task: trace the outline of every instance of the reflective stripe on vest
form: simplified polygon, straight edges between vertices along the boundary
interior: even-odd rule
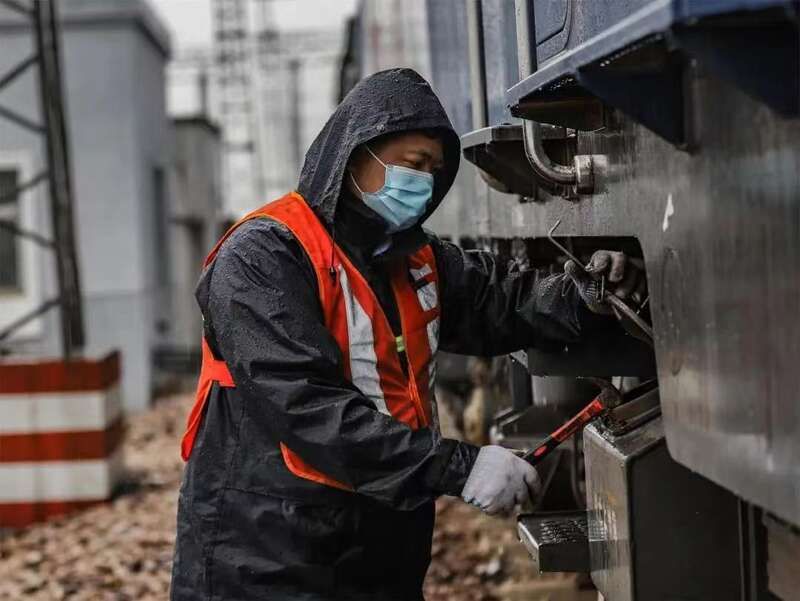
[[[343,357],[342,374],[373,403],[377,411],[398,419],[414,429],[431,425],[438,430],[433,397],[433,385],[436,373],[435,359],[439,329],[438,280],[433,252],[429,245],[389,266],[390,280],[402,326],[402,337],[396,337],[374,293],[365,279],[331,238],[327,231],[301,196],[291,193],[245,216],[229,229],[206,259],[205,267],[213,261],[221,245],[239,225],[252,218],[270,218],[285,225],[302,246],[315,270],[325,325],[335,339]],[[203,340],[203,363],[195,402],[182,443],[182,457],[187,461],[195,440],[212,381],[234,385],[224,361],[214,358],[207,344]],[[286,467],[297,476],[330,486],[350,490],[349,486],[324,475],[303,460],[282,441],[280,446]],[[399,353],[403,348],[407,359],[408,375],[402,370]]]
[[[377,410],[384,414],[391,415],[386,403],[381,386],[377,360],[372,322],[358,300],[352,292],[347,274],[343,266],[339,264],[338,275],[345,303],[349,349],[350,379],[355,386],[367,397],[373,401]]]

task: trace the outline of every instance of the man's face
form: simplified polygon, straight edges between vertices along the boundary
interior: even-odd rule
[[[406,132],[388,137],[377,142],[368,144],[373,152],[386,164],[401,166],[432,174],[436,173],[443,165],[443,147],[441,141],[418,132]],[[348,169],[363,192],[375,192],[384,185],[385,168],[363,148],[359,148],[352,156],[348,165]],[[349,188],[358,199],[359,195],[353,184],[352,179],[348,177],[346,181]]]

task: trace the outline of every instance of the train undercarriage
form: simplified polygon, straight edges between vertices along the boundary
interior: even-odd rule
[[[638,313],[652,329],[652,345],[624,332],[548,354],[531,348],[502,359],[479,361],[471,374],[483,392],[466,417],[467,430],[512,447],[532,448],[597,394],[592,378],[606,378],[625,394],[621,405],[560,448],[539,467],[548,490],[539,508],[518,518],[519,536],[540,571],[588,571],[602,596],[609,601],[684,599],[800,599],[800,371],[794,366],[800,351],[800,119],[800,35],[797,2],[770,0],[662,0],[554,1],[431,0],[417,4],[426,11],[430,43],[431,78],[462,135],[463,154],[474,169],[462,169],[456,188],[457,200],[435,229],[467,245],[489,247],[523,267],[560,270],[567,252],[586,260],[596,248],[622,250],[645,263],[649,297]]]

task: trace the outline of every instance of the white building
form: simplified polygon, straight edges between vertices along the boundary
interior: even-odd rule
[[[164,326],[169,340],[162,348],[172,353],[198,355],[202,321],[194,296],[194,291],[205,258],[224,230],[227,222],[223,210],[221,164],[222,141],[219,127],[203,115],[178,117],[173,120],[175,131],[175,148],[172,184],[169,238],[171,249],[168,300],[172,320]]]
[[[180,319],[182,304],[170,300],[176,289],[188,288],[184,269],[216,235],[216,227],[197,229],[197,222],[213,217],[213,205],[193,215],[186,202],[172,215],[170,182],[174,182],[182,198],[194,197],[200,205],[219,202],[215,161],[216,143],[207,141],[192,149],[193,140],[207,136],[206,125],[177,124],[181,163],[172,178],[176,137],[165,107],[165,66],[170,54],[169,34],[144,0],[58,0],[62,22],[62,61],[73,175],[74,211],[87,340],[85,355],[98,357],[113,348],[121,349],[123,396],[127,410],[146,408],[152,396],[153,349],[188,339],[188,330],[198,331],[195,322]],[[55,294],[55,279],[50,254],[28,241],[0,234],[0,329]],[[40,138],[0,118],[0,188],[24,181],[38,171],[42,163]],[[57,356],[60,348],[57,315],[53,310],[22,328],[4,347],[14,353],[36,356]],[[0,74],[32,52],[33,38],[25,23],[8,10],[0,9]],[[20,227],[46,234],[49,230],[45,187],[37,187],[0,207],[4,216],[11,215]],[[0,104],[38,121],[37,72],[33,69],[0,93]],[[202,193],[181,175],[203,173]],[[188,249],[195,245],[197,253],[184,249],[169,237],[176,230]],[[204,166],[187,165],[195,159]]]

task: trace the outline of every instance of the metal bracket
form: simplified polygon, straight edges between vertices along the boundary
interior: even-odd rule
[[[573,166],[562,165],[552,161],[544,149],[542,142],[541,124],[531,120],[523,120],[523,139],[526,156],[530,165],[538,179],[550,185],[573,186],[578,193],[591,193],[595,190],[596,180],[596,175],[601,165],[605,165],[607,161],[605,155],[575,155]]]
[[[575,156],[571,166],[555,163],[545,152],[542,142],[542,126],[537,120],[523,119],[523,139],[526,158],[537,179],[547,186],[573,187],[576,193],[592,193],[595,187],[594,168],[595,156]],[[535,22],[535,12],[531,3],[526,0],[516,0],[515,5],[517,13],[518,62],[521,77],[529,76],[537,70],[537,60],[535,46],[536,31]]]
[[[491,188],[504,193],[517,194],[526,198],[536,198],[540,187],[557,194],[559,188],[551,182],[546,181],[532,173],[523,138],[523,125],[502,124],[497,126],[486,127],[469,132],[461,137],[462,146],[464,157],[479,168],[481,176]],[[549,125],[540,125],[540,138],[545,156],[555,156],[567,161],[574,153],[574,137],[569,135],[565,128]]]
[[[631,50],[631,55],[641,55],[634,65],[632,59],[626,60],[626,56],[619,56],[601,62],[581,70],[578,79],[580,85],[605,102],[618,108],[649,129],[677,146],[684,147],[689,146],[691,139],[685,112],[687,90],[685,84],[685,60],[682,55],[668,51],[666,44],[659,36],[638,46],[636,54]]]
[[[674,34],[675,40],[684,50],[694,56],[713,73],[737,86],[749,95],[764,102],[782,115],[793,116],[800,114],[800,37],[797,22],[787,21],[785,11],[776,11],[759,19],[755,18],[750,22],[743,20],[731,23],[723,19],[691,27],[676,27]]]
[[[631,15],[623,28],[601,32],[538,69],[520,75],[521,81],[508,90],[507,97],[513,115],[526,119],[533,119],[566,126],[581,115],[580,107],[591,97],[618,109],[671,143],[688,150],[693,146],[691,120],[687,118],[691,90],[686,84],[689,66],[695,58],[700,67],[731,82],[743,91],[784,115],[793,116],[800,114],[800,27],[796,5],[786,0],[756,0],[736,2],[685,2],[681,0],[665,0],[651,3]],[[569,115],[561,106],[573,109]]]

